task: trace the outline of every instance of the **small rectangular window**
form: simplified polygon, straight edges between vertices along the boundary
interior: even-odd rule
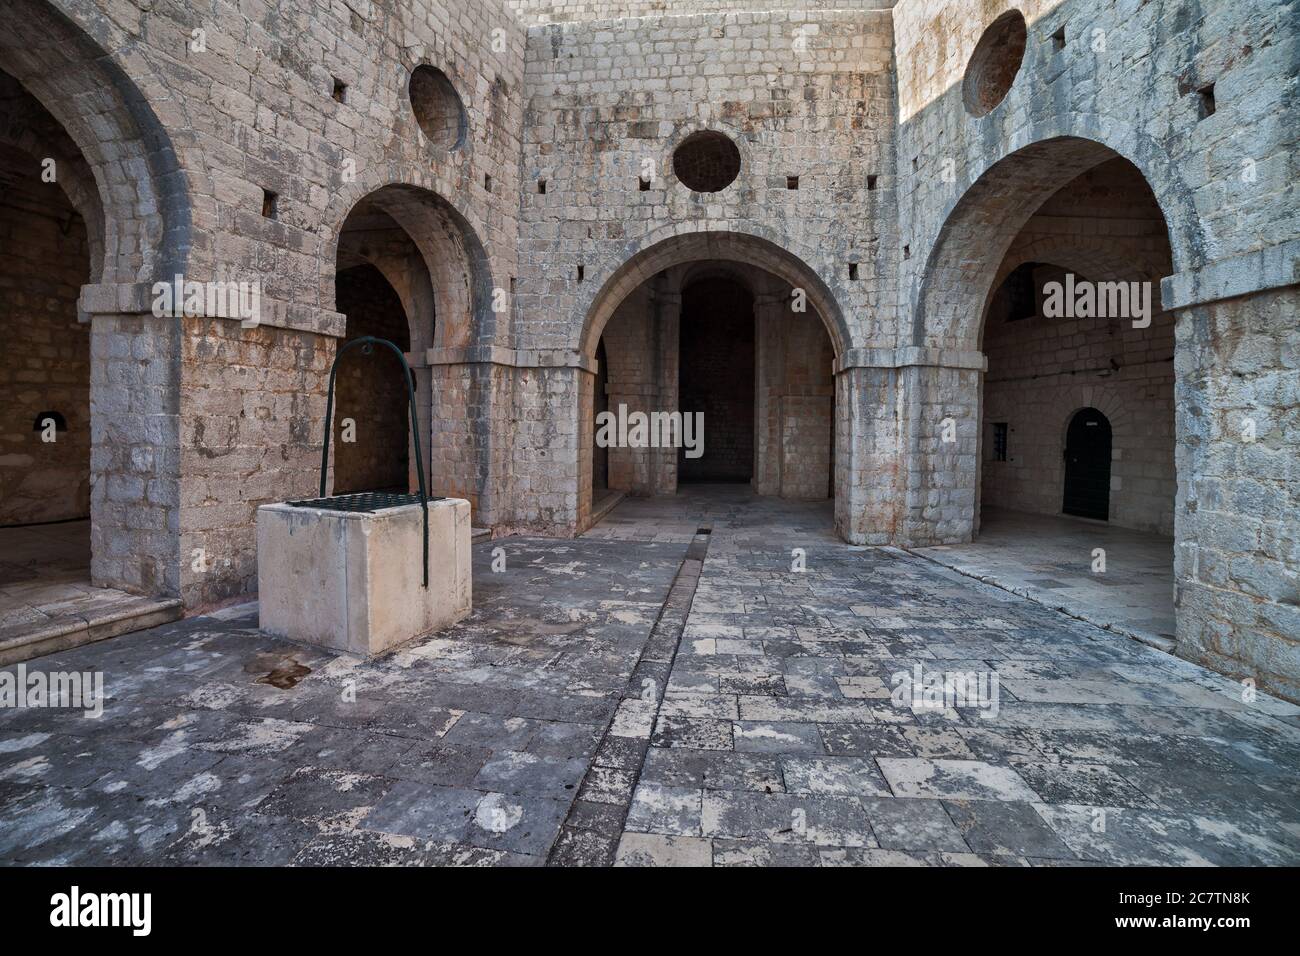
[[[640,177],[638,181],[639,183],[639,191],[649,191],[651,186],[651,181],[644,177]]]
[[[346,99],[347,84],[337,78],[333,78],[332,98],[337,102],[344,103]]]
[[[547,181],[544,179],[539,179],[537,182],[537,190],[538,194],[546,194],[547,190]]]
[[[263,188],[262,216],[273,220],[278,218],[278,195],[274,192]]]
[[[1197,92],[1199,100],[1200,119],[1203,119],[1215,113],[1216,109],[1214,84],[1211,83],[1199,89]]]
[[[993,461],[1008,462],[1008,422],[998,422],[992,424],[993,452]]]
[[[799,190],[799,176],[787,176],[786,181],[788,190]]]
[[[855,282],[858,278],[858,263],[854,262],[851,262],[848,269],[849,279]]]
[[[491,192],[492,186],[492,177],[488,174],[484,174],[484,186],[485,190]]]
[[[867,177],[867,190],[875,190],[877,187],[878,177],[874,174],[869,174]]]
[[[1052,44],[1054,51],[1060,51],[1064,50],[1066,43],[1066,36],[1065,27],[1063,25],[1051,35]]]

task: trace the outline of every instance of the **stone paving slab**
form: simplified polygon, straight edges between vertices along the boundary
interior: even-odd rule
[[[1215,864],[1294,865],[1300,861],[1300,710],[1164,653],[897,551],[851,547],[834,540],[825,505],[774,501],[714,490],[671,501],[629,499],[615,507],[618,533],[565,541],[513,538],[475,545],[476,611],[457,627],[368,662],[289,644],[258,632],[254,607],[234,608],[41,659],[43,671],[102,671],[109,700],[98,720],[66,708],[0,709],[0,863],[207,864],[914,866]],[[965,697],[926,701],[924,681],[935,673],[978,676]],[[507,548],[507,571],[491,573],[491,547]],[[681,540],[659,541],[672,506]],[[791,571],[790,553],[805,548],[807,571]],[[920,674],[916,696],[899,692]]]
[[[1300,860],[1299,708],[1261,694],[1250,698],[1240,685],[1180,659],[896,550],[853,548],[835,541],[813,505],[782,503],[724,492],[692,494],[674,504],[695,523],[711,525],[710,545],[669,685],[675,703],[659,717],[618,852],[619,865],[702,865],[711,842],[713,865],[871,865],[904,866],[1219,864],[1293,865]],[[971,700],[939,701],[939,707],[899,694],[918,669],[928,673],[997,676],[996,709]],[[621,534],[634,539],[636,517],[655,525],[665,504],[636,500],[620,504]],[[739,757],[774,759],[780,771],[728,777],[714,770]],[[807,571],[790,571],[793,548],[806,550]]]
[[[41,659],[42,670],[102,671],[108,702],[97,720],[66,709],[0,709],[0,863],[349,863],[535,865],[545,861],[649,637],[687,550],[681,545],[510,539],[474,546],[476,610],[461,625],[370,662],[274,640],[256,630],[256,606],[245,606]],[[490,571],[492,545],[506,548],[506,571]],[[622,820],[607,828],[616,843]]]

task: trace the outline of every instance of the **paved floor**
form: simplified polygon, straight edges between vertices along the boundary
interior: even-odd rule
[[[1172,647],[1175,624],[1173,601],[1173,538],[1125,529],[1099,522],[986,508],[982,511],[980,532],[974,543],[918,549],[917,553],[980,580],[990,582],[1081,619],[1165,648]],[[1097,549],[1103,549],[1104,564],[1097,564]]]
[[[576,541],[512,538],[475,545],[475,613],[465,623],[378,661],[364,662],[296,647],[260,634],[248,606],[44,658],[42,670],[101,670],[109,700],[98,720],[69,709],[0,709],[0,862],[91,863],[821,864],[1294,864],[1300,861],[1300,709],[1261,695],[1247,702],[1234,684],[1179,659],[898,551],[852,548],[833,539],[828,504],[757,500],[739,488],[686,488],[675,500],[625,500],[592,533]],[[899,674],[918,679],[915,696],[902,697]],[[929,680],[944,673],[970,677],[945,688]],[[506,570],[490,571],[494,549],[504,548]]]
[[[132,620],[147,626],[179,617],[179,603],[137,596],[119,590],[91,586],[90,575],[90,522],[86,520],[13,528],[0,528],[0,662],[31,656],[35,642],[37,652],[46,652],[133,630]]]

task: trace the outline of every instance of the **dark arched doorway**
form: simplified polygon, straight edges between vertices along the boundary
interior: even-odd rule
[[[1065,452],[1065,472],[1062,510],[1064,514],[1100,520],[1108,520],[1112,445],[1111,425],[1107,417],[1095,408],[1086,408],[1079,411],[1072,417],[1067,430]]]
[[[334,494],[364,491],[409,491],[409,411],[408,392],[401,363],[387,349],[380,349],[366,356],[354,350],[343,357],[338,368],[336,386],[336,406],[333,418],[334,470]],[[346,343],[366,335],[390,340],[404,352],[410,352],[409,324],[399,295],[374,265],[362,264],[338,272],[336,296],[337,308],[347,316]]]
[[[678,454],[678,482],[749,483],[754,475],[755,441],[755,324],[753,298],[738,282],[725,278],[706,278],[687,285],[682,291],[679,333],[679,400],[682,414],[702,414],[706,429],[704,445],[693,453],[682,447]]]

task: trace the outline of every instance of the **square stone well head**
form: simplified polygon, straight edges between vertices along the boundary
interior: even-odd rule
[[[259,592],[259,627],[268,632],[295,641],[368,657],[380,654],[415,638],[449,626],[469,615],[471,605],[470,505],[465,499],[446,498],[428,501],[428,588],[423,587],[422,510],[419,502],[367,511],[350,511],[281,503],[260,506],[256,519]]]

